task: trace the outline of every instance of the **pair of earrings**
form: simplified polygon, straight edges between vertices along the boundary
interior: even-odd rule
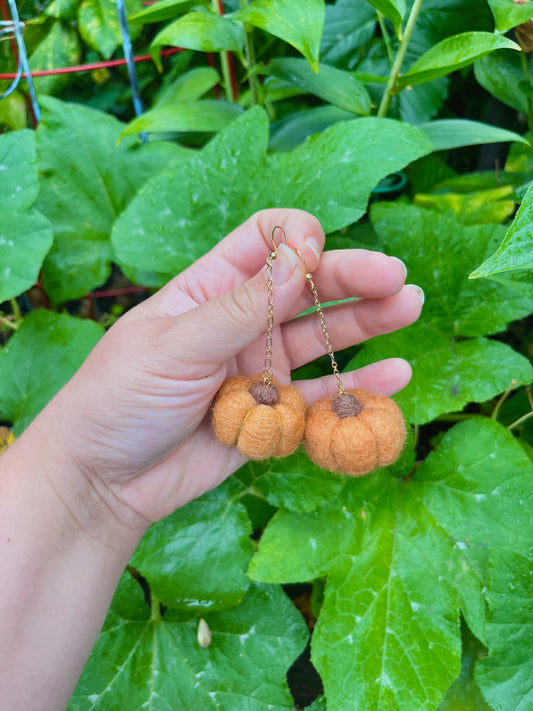
[[[271,359],[274,312],[272,270],[277,251],[274,235],[277,229],[281,230],[286,241],[285,231],[277,225],[271,235],[273,250],[266,259],[267,275],[267,322],[265,368],[262,374],[251,376],[234,376],[225,381],[218,392],[213,405],[212,424],[215,435],[222,443],[235,447],[250,460],[258,460],[287,456],[295,451],[302,441],[309,457],[317,465],[327,470],[356,476],[368,473],[376,468],[392,464],[400,454],[406,438],[406,427],[400,410],[391,398],[359,389],[345,389],[342,382],[316,286],[299,250],[294,249],[306,267],[305,278],[309,285],[320,321],[326,347],[337,382],[338,393],[334,396],[320,399],[307,408],[301,394],[293,385],[279,385],[273,376]]]

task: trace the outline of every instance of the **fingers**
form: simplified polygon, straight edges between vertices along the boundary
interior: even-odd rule
[[[325,319],[334,350],[341,350],[375,336],[391,332],[405,327],[417,320],[420,315],[422,307],[421,299],[416,289],[408,284],[396,295],[380,299],[364,299],[324,309]],[[326,353],[327,349],[319,318],[315,312],[282,325],[282,337],[291,370]]]
[[[391,358],[366,366],[355,371],[346,372],[341,375],[344,388],[361,388],[371,392],[383,394],[389,396],[394,394],[406,386],[411,379],[412,371],[408,362],[399,358]],[[323,397],[330,397],[337,392],[337,381],[334,375],[311,380],[293,381],[294,385],[300,390],[308,405]]]

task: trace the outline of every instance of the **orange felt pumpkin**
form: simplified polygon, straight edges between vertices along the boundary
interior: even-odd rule
[[[358,389],[351,389],[342,394],[316,401],[307,412],[304,442],[309,457],[318,465],[328,470],[358,476],[371,472],[375,468],[392,464],[400,454],[406,438],[406,429],[402,414],[398,406],[388,397]]]
[[[270,457],[283,457],[293,453],[301,442],[305,426],[305,402],[299,391],[291,385],[280,385],[274,380],[269,384],[264,384],[262,375],[252,376],[234,376],[225,381],[217,394],[212,410],[212,426],[216,437],[224,444],[235,447],[250,460],[261,460]]]

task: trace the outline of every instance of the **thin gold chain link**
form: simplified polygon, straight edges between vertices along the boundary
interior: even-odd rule
[[[338,365],[336,361],[323,311],[319,298],[316,286],[310,273],[306,273],[305,277],[309,284],[314,298],[316,310],[319,316],[321,325],[328,354],[330,358],[333,372],[337,380],[339,394],[344,394],[345,392],[343,384],[340,375]]]
[[[263,381],[265,385],[270,385],[273,379],[272,364],[271,358],[272,354],[272,337],[274,322],[274,314],[273,283],[272,276],[273,262],[277,255],[277,251],[273,251],[266,260],[267,296],[267,322],[266,343],[265,368],[263,374]]]

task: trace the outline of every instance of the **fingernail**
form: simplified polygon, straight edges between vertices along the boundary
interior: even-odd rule
[[[425,297],[423,289],[417,285],[413,284],[409,284],[405,285],[412,289],[416,292],[420,300],[422,305],[423,305],[425,301]]]
[[[273,282],[278,285],[285,283],[290,278],[298,263],[298,258],[295,252],[286,245],[282,243],[277,247],[277,256],[274,261],[272,275]]]
[[[312,251],[316,258],[316,263],[315,268],[318,264],[320,259],[320,250],[319,245],[317,241],[314,237],[310,236],[305,239],[305,245]]]
[[[396,261],[397,262],[403,267],[404,271],[404,279],[407,275],[407,268],[404,262],[400,259],[394,256],[390,256],[389,258]]]

